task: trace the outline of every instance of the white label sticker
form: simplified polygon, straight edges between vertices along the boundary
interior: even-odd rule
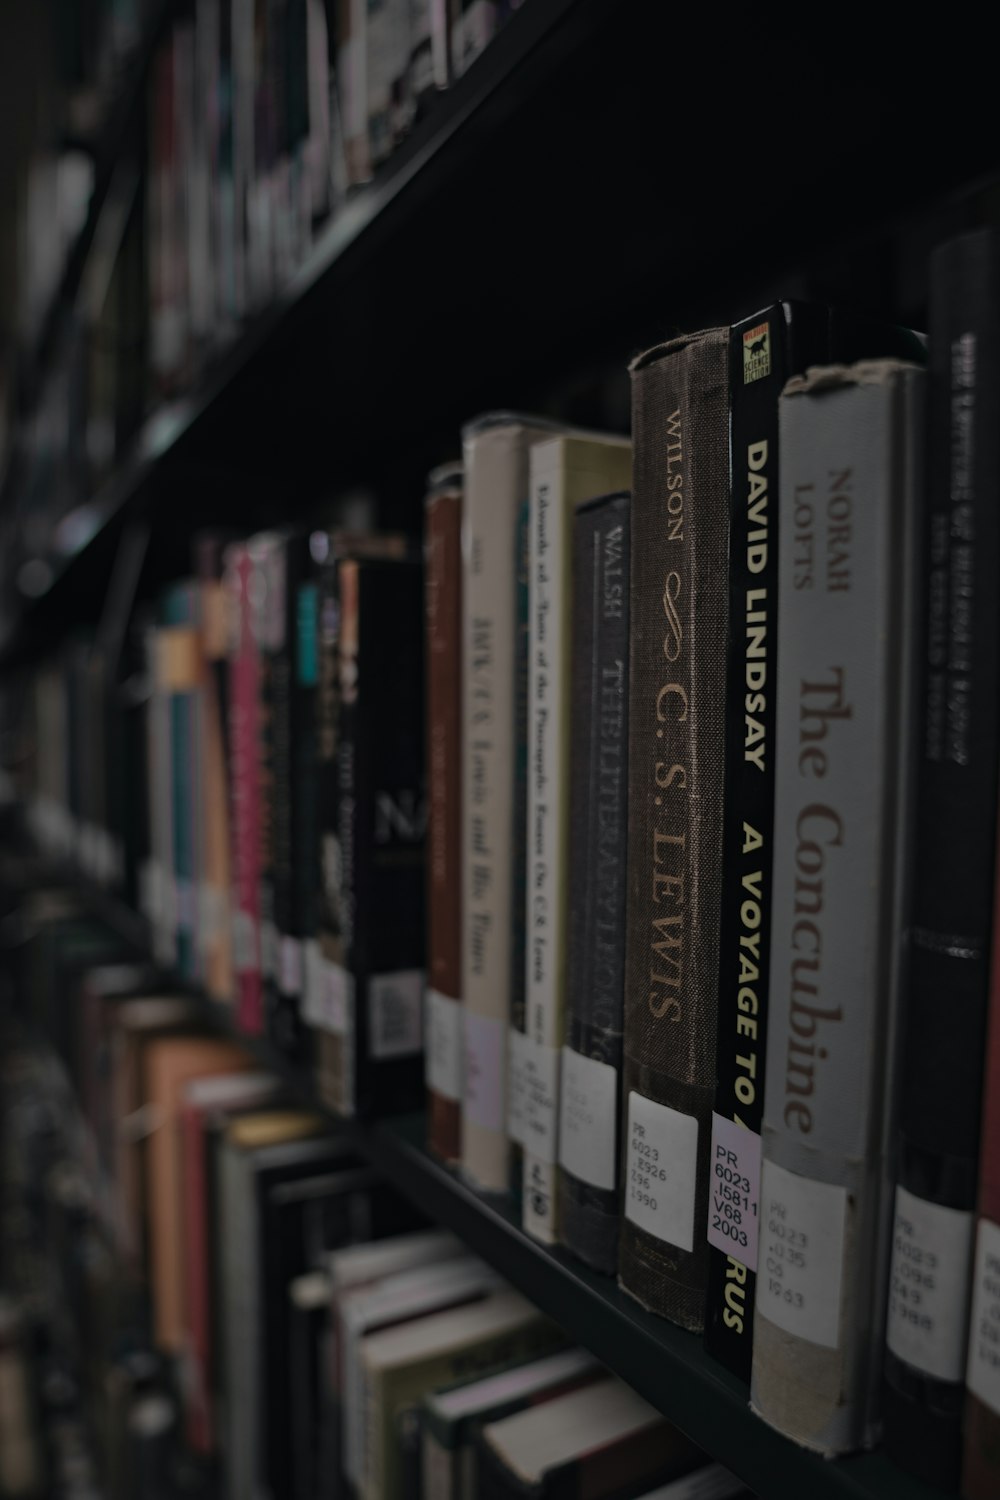
[[[463,1109],[473,1123],[484,1129],[498,1131],[503,1128],[505,1045],[506,1027],[498,1020],[476,1016],[466,1011],[464,1019],[464,1078]]]
[[[967,1384],[970,1391],[994,1412],[1000,1415],[1000,1226],[990,1220],[980,1219],[978,1231],[973,1278],[973,1293],[967,1373]]]
[[[303,984],[303,960],[302,945],[298,938],[282,935],[279,940],[278,955],[278,982],[282,994],[294,997],[302,994]]]
[[[886,1336],[888,1346],[897,1357],[914,1367],[941,1380],[956,1382],[962,1380],[967,1346],[969,1284],[974,1232],[974,1214],[929,1203],[900,1187],[896,1190]]]
[[[321,958],[315,1024],[339,1036],[347,1036],[351,1025],[354,1005],[354,977],[342,966]]]
[[[756,1304],[763,1315],[786,1332],[825,1348],[838,1347],[847,1203],[846,1187],[822,1183],[790,1172],[765,1160],[762,1169],[761,1212],[761,1244]]]
[[[312,939],[304,942],[304,984],[302,1004],[302,1017],[309,1025],[322,1026],[323,969],[324,963],[318,941]]]
[[[557,1156],[557,1112],[559,1049],[546,1046],[512,1027],[508,1041],[508,1133],[511,1139],[520,1143],[526,1152],[546,1163],[555,1163]]]
[[[709,1243],[753,1271],[757,1271],[758,1253],[758,1221],[761,1148],[760,1135],[723,1116],[713,1113],[707,1239]]]
[[[457,1101],[461,1099],[462,1025],[462,1008],[460,1002],[429,988],[426,995],[425,1075],[428,1088],[448,1100]]]
[[[615,1189],[617,1176],[617,1070],[611,1065],[583,1055],[565,1045],[562,1050],[560,1101],[559,1158],[562,1166],[576,1178],[597,1188],[609,1191]]]
[[[369,1054],[376,1059],[410,1056],[421,1052],[423,1043],[422,1002],[424,983],[423,970],[408,970],[370,977],[368,981]]]
[[[554,1244],[558,1241],[556,1218],[556,1166],[533,1155],[525,1160],[522,1193],[522,1219],[524,1230],[542,1243]]]
[[[695,1201],[697,1166],[698,1123],[694,1117],[657,1103],[633,1091],[629,1094],[625,1212],[631,1221],[653,1236],[690,1252],[694,1245]]]

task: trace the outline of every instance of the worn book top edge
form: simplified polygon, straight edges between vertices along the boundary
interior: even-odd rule
[[[679,335],[653,346],[635,357],[630,364],[629,368],[631,375],[689,347],[694,346],[714,337],[729,337],[729,326],[705,329],[695,332]]]
[[[920,366],[916,362],[894,358],[885,358],[874,360],[864,360],[851,365],[810,366],[804,374],[792,376],[786,383],[782,392],[782,397],[823,392],[829,390],[859,385],[886,385],[891,383],[899,374],[919,370]]]

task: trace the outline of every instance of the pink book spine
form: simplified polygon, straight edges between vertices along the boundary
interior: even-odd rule
[[[236,979],[237,1021],[244,1031],[256,1035],[263,1031],[263,1003],[260,952],[260,914],[259,903],[260,853],[259,654],[251,623],[250,582],[252,564],[248,550],[243,544],[232,547],[227,575],[232,592],[234,629],[230,662],[230,737],[234,898],[233,955]]]

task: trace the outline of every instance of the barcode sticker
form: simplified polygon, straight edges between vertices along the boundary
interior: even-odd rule
[[[542,1044],[522,1032],[511,1027],[508,1043],[508,1135],[532,1155],[547,1163],[554,1163],[557,1158],[557,1116],[559,1049]]]
[[[945,1381],[960,1382],[964,1370],[968,1327],[968,1297],[974,1234],[974,1215],[928,1202],[899,1187],[896,1191],[890,1270],[886,1340],[894,1355],[917,1369]]]
[[[278,982],[282,994],[294,997],[301,995],[303,987],[303,960],[302,945],[299,939],[282,934],[279,939],[278,956]]]
[[[694,1117],[657,1103],[634,1091],[629,1096],[625,1205],[625,1215],[640,1228],[666,1242],[688,1251],[694,1247],[695,1201],[697,1162],[698,1122]]]
[[[422,1006],[424,975],[422,970],[408,970],[371,977],[368,982],[368,1051],[373,1058],[382,1059],[414,1055],[421,1053],[423,1042]]]
[[[785,1332],[827,1349],[838,1347],[847,1205],[847,1188],[802,1177],[765,1160],[762,1169],[760,1232],[762,1238],[756,1301],[757,1310]]]
[[[480,1128],[498,1131],[503,1127],[505,1049],[505,1026],[501,1021],[477,1016],[466,1011],[464,1021],[464,1045],[463,1110],[470,1120]]]
[[[428,989],[426,999],[425,1073],[428,1088],[450,1101],[457,1101],[461,1098],[462,1026],[462,1008],[460,1002],[448,997],[433,989]]]
[[[1000,1226],[990,1220],[980,1219],[978,1230],[973,1277],[973,1294],[967,1374],[967,1384],[970,1392],[1000,1416]]]
[[[562,1071],[560,1089],[559,1159],[562,1166],[576,1178],[594,1187],[608,1191],[615,1189],[617,1177],[617,1070],[611,1065],[583,1055],[566,1045],[562,1050]]]
[[[761,1142],[759,1134],[722,1115],[713,1113],[707,1238],[709,1243],[753,1271],[757,1271]]]

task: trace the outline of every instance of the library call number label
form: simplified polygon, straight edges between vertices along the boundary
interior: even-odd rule
[[[758,1134],[719,1114],[713,1114],[708,1227],[707,1236],[709,1243],[753,1271],[757,1271],[761,1142]]]
[[[698,1124],[695,1118],[648,1099],[634,1091],[629,1093],[625,1210],[626,1216],[639,1227],[657,1238],[688,1251],[693,1249],[694,1241]]]
[[[847,1188],[806,1178],[765,1161],[762,1172],[760,1247],[757,1286],[757,1307],[770,1321],[788,1333],[824,1348],[838,1347],[847,1203]]]

